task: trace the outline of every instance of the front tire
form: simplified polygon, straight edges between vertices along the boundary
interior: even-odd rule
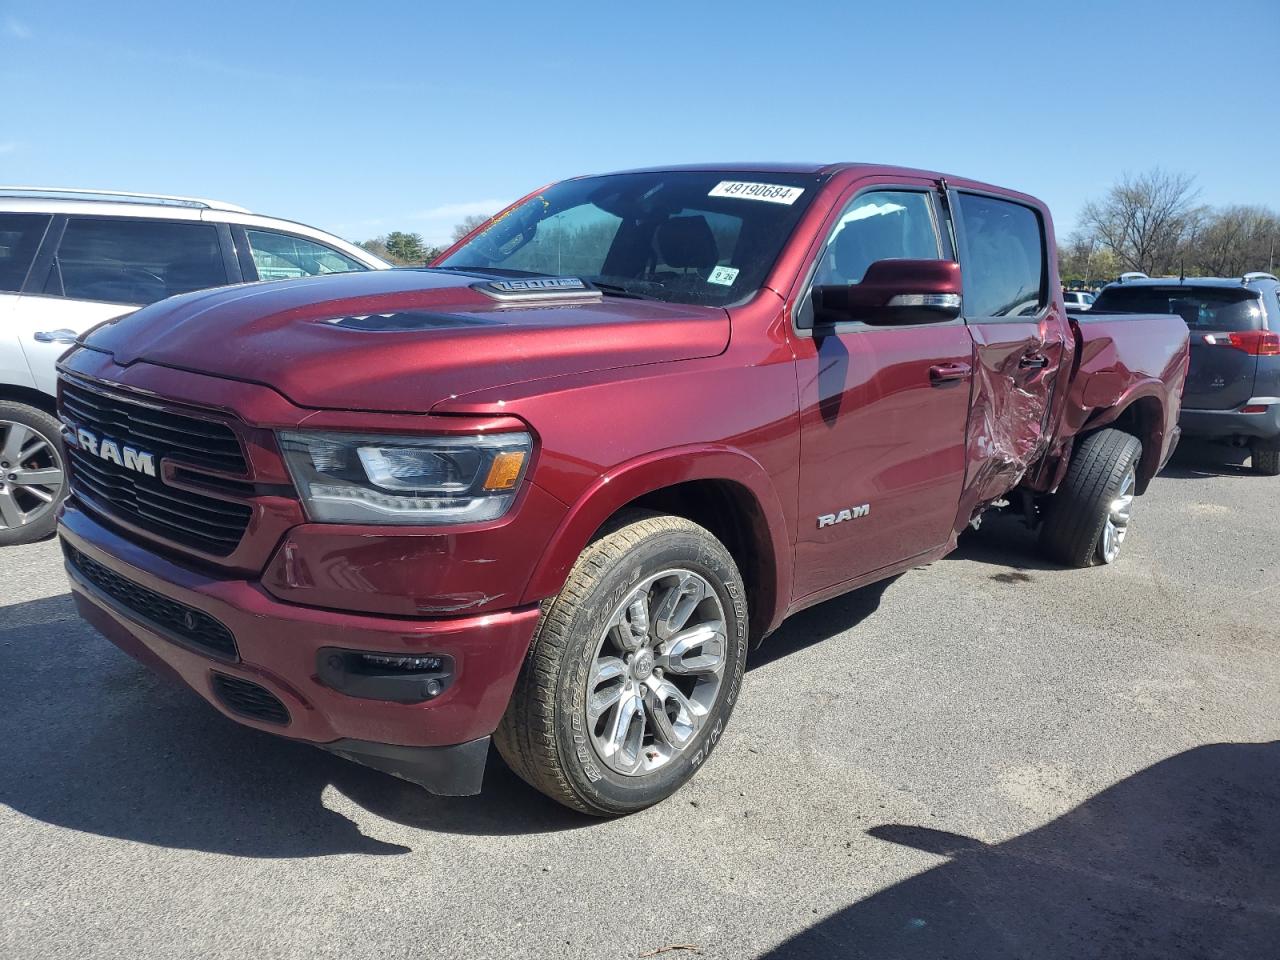
[[[1275,476],[1280,475],[1280,440],[1273,440],[1268,442],[1260,441],[1254,441],[1251,450],[1253,469],[1264,476]]]
[[[59,420],[41,409],[13,401],[0,401],[0,546],[31,543],[52,535],[55,527],[57,509],[67,492],[64,451],[61,441]]]
[[[670,796],[694,775],[718,741],[738,695],[745,664],[748,624],[744,585],[731,555],[709,531],[681,517],[635,512],[591,543],[579,558],[558,596],[548,601],[510,703],[494,739],[506,763],[526,782],[566,806],[598,817],[618,816],[644,809]]]
[[[1086,437],[1077,445],[1066,476],[1058,490],[1049,500],[1040,536],[1041,547],[1049,557],[1067,566],[1080,567],[1112,563],[1117,559],[1128,532],[1136,489],[1136,473],[1143,447],[1135,436],[1115,429],[1104,429]]]

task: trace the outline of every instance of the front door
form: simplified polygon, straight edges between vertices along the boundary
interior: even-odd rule
[[[965,468],[965,436],[973,342],[962,320],[887,328],[854,322],[798,333],[796,344],[801,410],[801,454],[794,599],[800,600],[945,544],[952,534]],[[860,189],[833,216],[809,286],[859,283],[870,263],[885,259],[950,259],[952,255],[946,233],[939,229],[939,214],[932,183],[921,181]],[[812,307],[806,290],[797,305],[796,316],[803,318]]]

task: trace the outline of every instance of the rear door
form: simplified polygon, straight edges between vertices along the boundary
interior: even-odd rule
[[[1047,229],[1040,210],[1009,198],[961,189],[948,192],[957,230],[964,285],[964,315],[975,342],[975,380],[967,443],[967,471],[962,512],[1007,493],[1044,452],[1048,442],[1048,421],[1051,401],[1070,330],[1067,319],[1050,292]]]
[[[1265,327],[1259,291],[1242,286],[1222,286],[1171,283],[1167,285],[1110,286],[1099,298],[1098,309],[1138,313],[1171,313],[1182,317],[1190,331],[1190,364],[1182,405],[1184,409],[1217,410],[1236,409],[1253,397],[1258,363],[1257,348],[1258,334]]]

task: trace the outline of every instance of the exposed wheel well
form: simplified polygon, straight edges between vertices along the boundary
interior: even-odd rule
[[[630,509],[645,509],[682,517],[706,528],[725,545],[738,567],[747,590],[747,600],[750,623],[750,640],[753,647],[760,642],[777,608],[776,583],[776,562],[765,517],[753,494],[745,486],[730,480],[696,480],[678,484],[647,493],[620,508],[614,515]]]
[[[1143,493],[1159,468],[1160,446],[1157,438],[1162,434],[1163,411],[1160,401],[1152,397],[1145,397],[1136,400],[1123,410],[1117,418],[1106,425],[1134,436],[1144,445],[1138,473],[1138,493]]]
[[[56,403],[54,398],[38,390],[21,386],[5,384],[0,384],[0,400],[11,401],[21,403],[38,408],[52,415],[56,415]]]

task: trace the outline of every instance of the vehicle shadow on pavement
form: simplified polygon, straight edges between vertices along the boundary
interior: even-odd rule
[[[807,648],[858,625],[877,611],[886,591],[899,578],[895,576],[837,597],[807,609],[787,619],[778,630],[766,638],[761,646],[748,654],[746,670],[750,671]]]
[[[1203,479],[1209,477],[1252,477],[1265,483],[1265,479],[1253,469],[1247,462],[1250,455],[1247,449],[1195,440],[1183,440],[1166,466],[1156,479]]]
[[[1003,960],[1034,957],[1038,960],[1212,958],[1276,957],[1280,941],[1280,742],[1212,744],[1185,751],[1131,776],[1042,827],[996,845],[916,825],[884,824],[867,831],[874,838],[934,853],[948,861],[852,905],[807,929],[766,955],[772,960],[862,958]]]
[[[343,805],[342,796],[377,816],[417,829],[468,834],[515,834],[550,832],[590,825],[596,821],[572,813],[524,784],[492,755],[482,795],[462,798],[435,797],[415,786],[304,745],[239,726],[224,717],[189,690],[171,685],[112,646],[78,618],[68,594],[0,608],[0,772],[0,804],[37,820],[75,830],[156,845],[249,857],[286,858],[352,853],[395,855],[412,849],[364,835],[352,820],[325,804]]]
[[[1004,568],[1001,572],[990,575],[990,579],[1005,583],[1027,582],[1036,579],[1033,572],[1060,571],[1064,568],[1044,558],[1038,543],[1038,533],[1028,528],[1021,517],[1009,514],[993,514],[984,518],[980,530],[967,530],[961,535],[957,548],[945,560],[967,560]]]

